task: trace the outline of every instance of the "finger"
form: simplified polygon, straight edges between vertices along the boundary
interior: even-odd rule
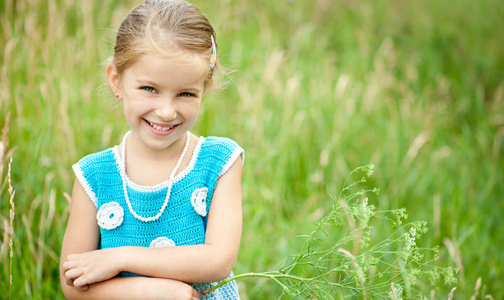
[[[81,254],[72,254],[68,255],[66,260],[68,261],[77,260]]]
[[[74,286],[73,281],[74,283],[74,279],[70,278],[66,278],[66,277],[65,275],[66,280],[66,284],[69,286]]]
[[[77,262],[74,260],[66,260],[62,265],[63,271],[65,272],[76,267],[77,267]]]
[[[79,288],[83,290],[87,290],[88,286],[92,284],[98,282],[95,277],[87,273],[75,279],[73,283],[76,288],[78,287]],[[87,289],[86,287],[87,285]]]
[[[199,299],[199,293],[194,289],[192,289],[192,295],[194,299]]]
[[[85,284],[87,285],[85,285],[81,287],[77,287],[75,288],[79,291],[87,291],[89,289],[89,285]]]
[[[89,284],[88,280],[82,276],[78,277],[80,278],[75,279],[73,283],[75,288],[76,287],[79,290],[83,290],[83,288]]]
[[[75,269],[71,269],[65,272],[64,275],[65,276],[67,285],[72,286],[74,286],[74,281],[83,274],[79,269],[73,268]]]

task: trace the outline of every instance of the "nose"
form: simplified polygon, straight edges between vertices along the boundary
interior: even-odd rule
[[[175,119],[177,117],[177,113],[176,104],[174,100],[168,99],[164,99],[160,101],[159,100],[159,104],[156,110],[157,115],[163,120],[168,121]]]

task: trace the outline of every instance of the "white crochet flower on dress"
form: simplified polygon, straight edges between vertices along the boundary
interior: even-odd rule
[[[208,188],[204,187],[205,188],[200,188],[195,190],[192,195],[191,198],[191,203],[193,206],[195,210],[200,216],[205,217],[207,214],[206,204],[206,200],[208,192]]]
[[[97,213],[96,219],[97,217],[98,225],[102,228],[107,230],[111,230],[121,225],[123,221],[124,211],[120,204],[116,202],[108,202],[110,203],[103,204]]]
[[[149,247],[155,248],[170,247],[175,246],[175,242],[172,240],[166,237],[159,237],[157,238],[151,242]]]

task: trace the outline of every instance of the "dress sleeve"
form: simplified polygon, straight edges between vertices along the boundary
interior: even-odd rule
[[[242,160],[242,166],[244,162],[244,155],[245,157],[244,151],[237,143],[232,140],[228,139],[224,139],[224,142],[229,152],[228,157],[228,158],[221,171],[218,177],[220,178],[222,176],[228,171],[240,156],[241,156]]]
[[[72,166],[72,167],[77,179],[84,189],[86,193],[94,204],[98,207],[98,199],[100,196],[100,188],[105,182],[109,182],[107,175],[113,173],[115,166],[115,162],[116,158],[112,149],[108,149],[108,150],[88,155],[83,158],[77,163]]]
[[[90,185],[84,174],[84,172],[82,166],[81,167],[82,160],[77,163],[72,166],[72,167],[77,179],[81,185],[84,189],[86,193],[94,204],[96,205],[94,206],[98,206],[98,201],[96,195]]]

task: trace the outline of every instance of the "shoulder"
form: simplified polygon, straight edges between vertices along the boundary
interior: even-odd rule
[[[114,151],[114,148],[110,148],[96,153],[90,154],[84,157],[80,160],[74,165],[74,170],[76,166],[77,167],[84,168],[89,168],[98,167],[104,164],[111,163],[109,162],[115,163],[116,159],[116,151]]]
[[[97,186],[103,181],[103,177],[114,173],[118,168],[116,162],[118,152],[113,149],[115,148],[109,148],[109,149],[88,155],[84,157],[75,164],[72,167],[77,179],[80,183],[92,201],[97,205]]]
[[[209,136],[209,137],[204,138],[204,141],[201,148],[205,148],[207,150],[212,150],[228,152],[239,151],[243,152],[244,151],[238,144],[238,143],[231,139],[230,138],[222,137]]]
[[[218,168],[220,167],[219,177],[226,173],[239,157],[241,157],[242,165],[244,160],[244,149],[236,142],[230,138],[210,136],[205,138],[201,146],[200,156],[205,157],[211,158],[212,162],[212,165]]]

